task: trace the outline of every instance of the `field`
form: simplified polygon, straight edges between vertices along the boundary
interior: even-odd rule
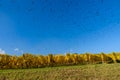
[[[97,64],[91,65],[93,64],[89,64],[87,65],[82,65],[72,66],[68,66],[52,67],[41,68],[33,69],[12,69],[0,70],[0,80],[120,80],[120,64]]]

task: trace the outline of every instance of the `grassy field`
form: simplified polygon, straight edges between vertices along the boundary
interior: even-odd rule
[[[88,65],[72,66],[66,66],[46,68],[32,69],[14,69],[4,70],[0,70],[0,80],[120,80],[120,64],[98,64],[94,65]]]

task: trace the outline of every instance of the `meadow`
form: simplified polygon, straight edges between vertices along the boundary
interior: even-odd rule
[[[68,53],[65,55],[59,54],[55,55],[51,54],[45,55],[35,55],[27,53],[23,53],[25,54],[19,56],[4,54],[0,54],[0,80],[119,80],[120,78],[120,72],[119,74],[120,68],[120,53],[114,52],[113,52],[109,54],[102,53],[96,54],[89,53],[79,54],[75,53],[71,54],[72,53]]]
[[[120,64],[116,63],[117,64],[94,64],[82,65],[72,66],[68,66],[52,67],[41,68],[31,69],[12,69],[0,70],[0,80],[119,80],[120,78]]]

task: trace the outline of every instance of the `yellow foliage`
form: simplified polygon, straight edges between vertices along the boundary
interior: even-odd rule
[[[8,55],[0,54],[0,69],[16,68],[38,68],[52,66],[50,67],[54,66],[69,65],[85,64],[89,64],[104,63],[109,63],[113,62],[115,63],[119,62],[120,58],[120,53],[116,53],[114,52],[110,54],[101,53],[99,54],[93,54],[89,53],[81,54],[74,53],[74,54],[67,53],[66,55],[58,55],[48,54],[47,56],[39,55],[35,55],[27,53],[22,55],[23,56],[12,56]]]

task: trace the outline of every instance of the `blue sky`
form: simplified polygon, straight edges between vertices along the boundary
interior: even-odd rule
[[[120,35],[119,37],[120,31],[120,1],[118,0],[0,0],[0,50],[12,55],[17,54],[17,55],[22,53],[23,52],[27,52],[37,54],[46,54],[51,53],[56,54],[70,52],[75,53],[73,52],[79,53],[90,52],[95,53],[104,52],[108,53],[113,51],[118,52],[120,51]]]

